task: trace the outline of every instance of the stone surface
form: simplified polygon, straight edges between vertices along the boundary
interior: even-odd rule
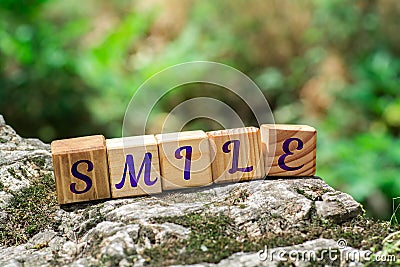
[[[55,265],[66,266],[142,266],[153,262],[143,253],[171,242],[188,239],[193,232],[190,228],[176,223],[159,221],[163,218],[180,217],[195,213],[213,217],[223,215],[232,220],[235,229],[251,238],[266,238],[271,234],[289,233],[294,229],[319,220],[332,220],[336,222],[343,222],[362,214],[361,206],[348,195],[334,190],[318,177],[292,179],[262,180],[195,189],[167,192],[155,197],[148,197],[117,199],[86,204],[76,204],[58,207],[51,216],[57,223],[54,227],[49,227],[32,236],[27,242],[13,246],[0,246],[0,266],[51,266]],[[25,139],[18,136],[11,127],[5,125],[3,118],[0,116],[0,209],[8,206],[15,193],[30,185],[33,177],[40,177],[45,173],[51,173],[51,157],[48,146],[37,140]],[[259,261],[257,251],[246,253],[235,253],[215,264],[201,263],[192,266],[275,266],[278,261]],[[336,245],[336,241],[328,239],[318,239],[299,244],[297,248],[316,250]],[[0,220],[7,220],[7,214],[3,212],[0,216]],[[200,250],[212,253],[206,246],[202,245]]]
[[[342,222],[347,221],[363,211],[361,207],[357,202],[355,202],[353,198],[347,194],[337,191],[333,192],[328,192],[322,195],[321,197],[323,201],[319,201],[315,203],[316,210],[318,215],[323,218],[330,219],[338,223]]]
[[[0,193],[0,207],[4,207],[12,197],[11,192],[16,192],[30,185],[31,178],[41,176],[42,172],[51,171],[52,169],[50,146],[36,139],[25,139],[18,136],[14,130],[4,122],[4,118],[0,115],[0,189],[5,189],[8,193],[3,190]]]

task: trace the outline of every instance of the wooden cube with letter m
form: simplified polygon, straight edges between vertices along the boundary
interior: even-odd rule
[[[106,139],[107,146],[111,192],[112,198],[117,198],[131,196],[151,195],[162,192],[157,141],[153,135],[138,136],[112,139]]]
[[[110,198],[110,191],[105,138],[101,134],[94,136],[90,136],[53,141],[51,144],[52,155],[58,200],[59,204],[63,204],[100,199]]]
[[[261,126],[261,136],[264,155],[266,172],[267,176],[311,176],[315,174],[316,168],[316,130],[312,127],[304,125],[295,125],[265,124]]]

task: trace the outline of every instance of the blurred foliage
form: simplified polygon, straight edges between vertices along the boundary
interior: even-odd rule
[[[61,138],[101,133],[109,137],[120,136],[124,112],[133,94],[143,81],[168,66],[191,60],[213,60],[233,66],[252,77],[264,92],[279,123],[308,123],[318,128],[318,173],[334,187],[350,193],[358,200],[363,202],[368,212],[376,216],[389,218],[391,214],[391,198],[400,196],[400,181],[397,176],[400,172],[400,92],[399,88],[400,62],[400,38],[398,34],[400,3],[395,0],[370,0],[349,2],[344,0],[290,1],[190,1],[130,1],[93,1],[6,0],[0,3],[0,113],[24,136],[36,136],[45,141]],[[207,92],[207,88],[193,87],[167,95],[161,105],[157,105],[155,112],[162,114],[169,111],[179,102]],[[219,127],[213,122],[198,120],[189,126],[196,128]],[[237,102],[222,91],[216,94],[232,106]],[[245,124],[254,124],[250,115]]]

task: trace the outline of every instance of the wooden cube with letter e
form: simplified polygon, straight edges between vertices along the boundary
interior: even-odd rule
[[[312,127],[304,125],[297,125],[265,124],[261,126],[261,136],[263,145],[263,149],[265,157],[265,165],[267,176],[311,176],[315,174],[316,168],[316,130]]]
[[[101,135],[82,137],[53,141],[51,144],[52,156],[57,195],[59,204],[63,204],[100,199],[109,198],[110,194],[106,149],[105,138]]]
[[[168,190],[209,185],[212,184],[212,176],[209,144],[207,134],[203,131],[189,131],[185,132],[181,132],[156,135],[159,149],[161,176],[162,174],[162,184],[163,190]]]
[[[210,144],[212,152],[212,157],[215,157],[212,164],[213,178],[215,183],[221,183],[243,181],[262,178],[265,176],[264,167],[264,163],[262,155],[260,133],[259,129],[255,127],[247,127],[243,128],[206,132],[210,140]]]
[[[154,194],[162,192],[157,142],[154,135],[139,136],[110,139],[106,139],[111,191],[112,198],[117,198],[131,196],[136,196]]]

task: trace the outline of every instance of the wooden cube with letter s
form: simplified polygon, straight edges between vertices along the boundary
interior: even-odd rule
[[[110,198],[110,191],[105,138],[101,134],[94,136],[81,137],[54,141],[51,144],[52,156],[58,201],[59,204],[63,204],[100,199]]]
[[[267,176],[311,176],[315,174],[316,168],[316,130],[312,127],[304,125],[299,125],[265,124],[261,126],[261,137],[263,145],[263,149],[265,160],[265,167]]]

